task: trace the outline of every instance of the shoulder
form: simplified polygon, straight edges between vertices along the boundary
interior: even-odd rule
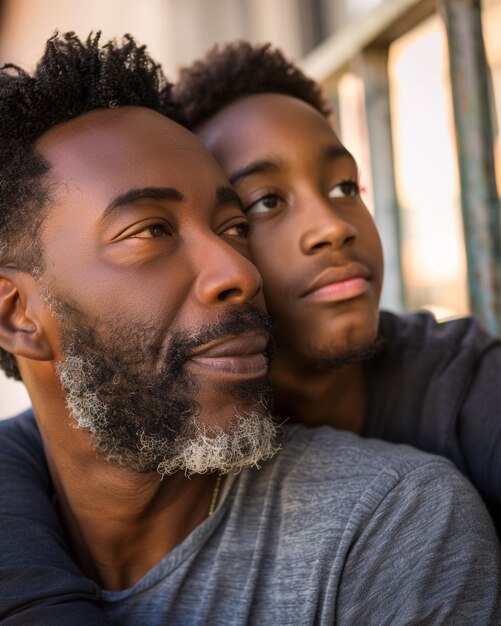
[[[33,472],[33,475],[46,472],[46,462],[42,443],[39,431],[32,411],[30,409],[17,416],[0,421],[0,481],[10,480],[14,474],[19,476],[21,471],[26,472]]]
[[[398,445],[374,439],[366,439],[352,433],[335,429],[327,426],[310,428],[299,425],[289,425],[284,428],[283,443],[283,454],[287,459],[288,467],[303,466],[307,460],[309,467],[324,467],[329,472],[335,469],[343,473],[351,473],[354,466],[360,471],[372,473],[377,472],[384,468],[392,468],[404,473],[417,465],[437,460],[449,464],[447,460],[428,454],[424,453],[405,445]]]
[[[428,313],[415,313],[403,316],[382,312],[379,330],[385,341],[383,350],[372,362],[367,363],[368,387],[367,433],[373,436],[413,444],[423,449],[450,457],[462,471],[467,471],[464,455],[463,444],[470,445],[466,438],[460,437],[461,428],[458,422],[465,414],[479,434],[485,429],[499,432],[501,403],[501,340],[485,332],[474,317],[470,317],[439,323]],[[485,414],[485,424],[479,424]]]
[[[6,446],[21,446],[30,445],[36,448],[41,448],[41,438],[35,418],[31,409],[29,409],[14,417],[6,419],[0,420],[0,440],[2,443],[2,449]]]
[[[484,331],[476,318],[471,316],[438,323],[432,314],[425,312],[418,312],[402,315],[398,315],[382,310],[380,318],[380,331],[390,350],[399,346],[405,346],[419,348],[430,348],[451,349],[455,351],[466,350],[480,354],[496,346],[501,348],[501,340]]]
[[[252,479],[247,480],[248,496],[233,499],[240,514],[234,526],[242,532],[252,527],[252,546],[257,545],[256,537],[267,537],[266,557],[268,564],[276,560],[287,573],[287,584],[299,589],[304,582],[328,581],[328,589],[336,594],[336,623],[379,624],[389,615],[401,615],[406,623],[422,623],[424,616],[434,616],[434,623],[459,623],[462,613],[480,618],[474,623],[488,623],[496,608],[499,573],[499,554],[492,524],[475,491],[447,460],[405,446],[367,439],[325,427],[307,429],[301,426],[285,426],[281,451],[257,472],[242,473]],[[291,557],[297,566],[290,569]]]
[[[274,471],[281,476],[282,489],[289,493],[292,499],[305,498],[311,504],[316,500],[323,505],[331,506],[341,498],[355,507],[362,500],[374,503],[381,502],[397,485],[403,497],[414,498],[417,485],[434,482],[441,489],[464,490],[470,494],[471,489],[468,482],[462,477],[449,460],[442,457],[422,452],[406,445],[399,445],[373,439],[365,439],[353,434],[326,427],[308,429],[301,426],[291,426],[286,429],[281,451],[276,459]]]
[[[286,428],[281,451],[258,472],[250,472],[251,480],[244,480],[246,496],[240,500],[245,511],[238,519],[261,528],[263,514],[269,523],[308,554],[316,553],[320,559],[324,553],[335,554],[344,563],[355,545],[383,554],[385,541],[390,538],[397,559],[399,549],[414,551],[417,544],[433,534],[436,538],[438,553],[440,541],[449,541],[449,532],[460,538],[474,551],[478,548],[484,555],[496,545],[492,522],[478,494],[467,479],[445,458],[421,452],[408,446],[367,439],[325,427],[310,429],[300,426]]]
[[[52,485],[45,459],[41,439],[33,413],[29,410],[13,418],[0,421],[0,553],[2,557],[0,561],[0,620],[9,624],[52,625],[66,624],[79,625],[89,624],[98,625],[112,624],[99,606],[99,592],[96,584],[84,577],[70,557],[58,516],[52,500],[53,492]]]
[[[492,534],[492,523],[478,493],[450,461],[444,457],[426,453],[409,446],[362,438],[356,435],[326,427],[307,429],[303,427],[293,427],[288,430],[279,462],[282,485],[282,498],[290,503],[296,503],[303,516],[312,515],[328,524],[335,520],[338,526],[348,529],[363,528],[382,519],[391,525],[394,521],[403,520],[410,529],[422,524],[446,528],[452,518],[459,529]]]
[[[501,339],[486,333],[473,316],[439,324],[428,312],[398,316],[384,311],[381,315],[380,329],[386,343],[383,352],[367,366],[370,405],[367,415],[367,431],[370,435],[408,443],[448,457],[470,479],[488,504],[499,509],[501,501],[501,363]],[[497,525],[501,527],[501,516],[499,512],[493,512]]]
[[[0,437],[13,437],[26,435],[27,436],[33,436],[33,434],[38,434],[38,430],[32,409],[27,409],[16,416],[9,418],[0,420]]]

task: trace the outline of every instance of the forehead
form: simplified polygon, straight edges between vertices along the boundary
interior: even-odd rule
[[[287,95],[267,93],[244,97],[225,107],[196,130],[197,135],[226,170],[239,165],[235,161],[246,161],[258,159],[265,153],[272,152],[281,156],[291,157],[301,151],[317,148],[321,150],[328,145],[337,144],[341,145],[328,120],[313,107],[301,100]]]
[[[187,195],[201,190],[209,184],[214,187],[226,180],[206,149],[193,134],[159,113],[149,109],[138,107],[124,107],[116,110],[94,110],[61,124],[44,134],[35,144],[38,150],[51,166],[50,174],[63,195],[74,192],[87,193],[96,200],[109,201],[110,197],[134,187],[157,186],[174,186]]]

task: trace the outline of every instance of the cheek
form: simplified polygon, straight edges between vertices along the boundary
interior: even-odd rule
[[[294,239],[292,233],[288,234],[285,228],[277,227],[277,220],[271,220],[260,224],[254,225],[249,235],[249,248],[252,260],[263,278],[265,290],[272,285],[280,290],[280,285],[286,285],[293,271],[294,256],[293,243]]]
[[[374,228],[367,247],[370,255],[370,265],[372,272],[374,287],[374,293],[378,303],[381,294],[384,271],[384,260],[382,244],[377,230]]]
[[[376,225],[369,211],[366,208],[356,227],[359,234],[359,242],[360,248],[364,251],[364,255],[371,263],[373,271],[378,274],[382,274],[383,264],[383,253],[381,241]]]
[[[287,262],[284,257],[277,253],[277,247],[272,247],[261,240],[259,242],[255,242],[250,245],[252,260],[260,273],[263,281],[263,289],[267,310],[274,319],[280,314],[281,309],[280,305],[285,306],[286,295],[285,292],[285,287],[288,283],[290,265]],[[276,321],[284,321],[277,318]]]
[[[274,323],[278,324],[277,332],[287,328],[292,323],[293,315],[290,305],[286,300],[282,292],[272,284],[268,283],[268,287],[265,286],[264,291],[264,295],[267,311]]]
[[[189,298],[192,281],[191,277],[183,276],[183,271],[175,268],[155,268],[152,263],[151,268],[120,268],[103,264],[98,269],[90,268],[73,285],[62,285],[62,280],[54,281],[59,287],[54,296],[71,304],[91,318],[106,321],[106,323],[134,323],[141,327],[153,326],[163,331],[177,325],[178,318],[185,317],[180,314],[189,306]]]
[[[120,309],[128,319],[136,319],[140,323],[157,328],[162,336],[167,330],[174,331],[184,329],[187,323],[196,324],[198,317],[194,309],[191,297],[193,280],[192,276],[185,276],[181,263],[178,268],[171,271],[153,271],[131,279],[117,295],[117,299],[120,299]]]
[[[266,309],[272,320],[276,324],[275,333],[278,338],[282,331],[286,329],[290,322],[291,313],[290,308],[290,303],[286,293],[286,286],[288,283],[288,264],[269,246],[257,245],[251,246],[252,259],[261,275],[263,282],[263,292]]]

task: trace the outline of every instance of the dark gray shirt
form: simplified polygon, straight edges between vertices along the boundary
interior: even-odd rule
[[[486,502],[501,536],[501,340],[483,331],[474,317],[467,317],[439,324],[429,313],[416,313],[398,316],[387,312],[381,312],[380,332],[385,342],[384,350],[374,359],[367,363],[367,401],[364,436],[415,446],[422,450],[447,457],[471,480]]]

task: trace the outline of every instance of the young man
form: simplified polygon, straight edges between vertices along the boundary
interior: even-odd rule
[[[288,426],[276,441],[274,421],[266,411],[268,323],[262,309],[260,276],[246,257],[246,224],[239,201],[215,162],[196,137],[174,122],[169,90],[156,66],[132,40],[100,47],[98,36],[83,44],[72,34],[51,40],[33,77],[11,67],[0,74],[1,183],[0,342],[4,369],[23,380],[31,396],[36,422],[29,415],[0,425],[0,611],[5,624],[247,624],[460,623],[492,624],[500,617],[499,548],[492,524],[476,493],[445,459],[331,430]]]
[[[356,164],[329,124],[329,111],[317,85],[268,45],[255,47],[243,42],[212,49],[205,59],[184,70],[175,90],[192,128],[217,159],[240,196],[251,225],[249,240],[253,259],[263,278],[267,307],[276,327],[277,347],[272,370],[276,407],[280,415],[308,425],[326,424],[372,437],[411,445],[450,458],[481,492],[501,533],[501,339],[487,335],[472,317],[438,325],[429,313],[398,316],[378,310],[383,270],[381,247],[374,223],[361,197]]]

